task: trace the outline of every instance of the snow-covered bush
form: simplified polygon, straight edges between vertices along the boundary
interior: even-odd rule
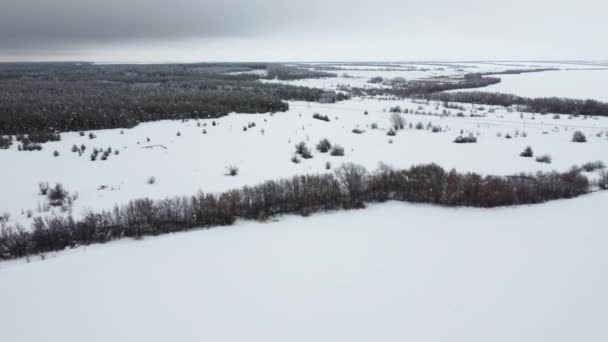
[[[582,165],[581,168],[586,172],[592,172],[596,170],[604,169],[606,166],[604,162],[600,161],[596,161],[594,162],[588,162]]]
[[[404,118],[401,116],[400,112],[393,112],[390,117],[390,124],[392,128],[396,131],[404,128],[406,123]]]
[[[550,164],[552,161],[552,159],[550,155],[546,154],[539,156],[536,159],[537,162]]]
[[[600,177],[598,178],[597,183],[598,187],[603,190],[608,190],[608,171],[604,170],[602,170],[601,174],[600,172]]]
[[[531,147],[532,146],[527,146],[520,154],[521,157],[533,157],[533,151]]]
[[[342,146],[334,144],[331,149],[330,151],[330,155],[333,156],[344,156],[344,149]]]
[[[580,131],[576,131],[573,133],[572,142],[583,143],[587,142],[586,136]]]
[[[454,143],[476,143],[477,141],[477,137],[476,137],[471,133],[467,136],[459,135],[454,141]]]
[[[316,146],[316,148],[319,152],[324,153],[328,152],[331,148],[332,147],[331,143],[328,139],[324,138],[319,141],[319,142]]]
[[[56,187],[49,188],[47,196],[48,201],[51,206],[62,206],[65,202],[68,196],[68,191],[64,189],[62,185],[58,183],[54,186]]]
[[[39,190],[39,194],[45,196],[48,194],[49,186],[48,182],[40,182],[38,185]]]
[[[239,170],[239,168],[233,165],[230,165],[226,167],[227,173],[226,175],[231,176],[236,176],[238,174]]]
[[[330,118],[326,115],[322,115],[318,113],[314,113],[316,114],[313,114],[313,118],[316,119],[323,121],[329,122],[330,120]]]
[[[295,146],[296,150],[295,153],[299,155],[303,158],[305,159],[309,159],[312,158],[312,154],[310,149],[308,147],[305,142],[302,141]]]

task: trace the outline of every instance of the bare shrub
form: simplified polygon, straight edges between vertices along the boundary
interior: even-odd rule
[[[402,129],[404,129],[406,123],[404,118],[401,116],[400,112],[393,112],[390,117],[390,124],[392,128],[396,131]]]
[[[585,135],[580,131],[576,131],[573,133],[572,142],[583,143],[587,142],[587,139]]]
[[[550,155],[546,154],[539,156],[536,159],[537,162],[549,164],[552,162],[552,159]]]
[[[236,176],[238,173],[239,172],[239,168],[233,165],[230,165],[226,167],[227,173],[226,175],[229,176]]]
[[[331,149],[332,145],[330,141],[328,139],[324,138],[319,141],[319,142],[316,146],[316,148],[319,152],[324,153],[328,152]]]
[[[333,145],[333,146],[330,151],[330,155],[333,156],[344,156],[344,149],[342,146],[338,145]]]

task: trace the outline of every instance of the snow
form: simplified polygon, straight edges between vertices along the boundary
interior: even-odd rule
[[[272,223],[241,222],[235,226],[94,246],[48,256],[45,261],[0,264],[0,323],[3,341],[21,342],[30,341],[295,341],[440,341],[599,342],[608,340],[608,273],[608,232],[599,220],[608,200],[608,193],[602,191],[573,200],[563,200],[540,205],[494,209],[448,208],[392,202],[362,210],[313,215],[307,218],[289,216]]]
[[[132,129],[95,130],[97,138],[92,140],[75,132],[62,134],[62,141],[46,143],[41,152],[19,152],[15,143],[10,150],[0,150],[0,159],[5,177],[0,177],[0,187],[5,194],[0,200],[0,214],[10,213],[10,222],[20,222],[29,227],[28,210],[35,215],[47,214],[44,208],[45,197],[38,195],[38,183],[45,181],[52,185],[59,182],[69,191],[78,195],[71,212],[78,218],[86,209],[107,209],[135,198],[149,197],[158,199],[173,196],[194,195],[197,191],[216,192],[300,174],[330,172],[324,169],[327,160],[335,167],[346,161],[358,163],[374,171],[380,162],[399,168],[434,162],[446,168],[496,175],[569,169],[572,165],[601,160],[608,164],[608,118],[586,119],[582,117],[569,119],[564,115],[558,120],[549,115],[518,114],[497,107],[494,113],[489,113],[490,106],[474,112],[486,117],[455,117],[457,111],[450,109],[452,116],[403,114],[408,124],[422,122],[426,128],[428,121],[447,130],[440,133],[411,129],[399,132],[395,138],[386,135],[389,125],[389,108],[397,105],[415,111],[438,114],[444,108],[408,101],[390,101],[360,98],[333,104],[291,102],[289,112],[272,114],[234,114],[215,120],[220,125],[212,126],[212,120],[200,120],[201,127],[194,121],[160,121],[141,124]],[[312,149],[322,137],[342,146],[347,154],[343,157],[335,157],[313,151],[314,158],[294,165],[291,160],[296,142],[305,141]],[[535,162],[532,158],[520,158],[519,153],[530,144],[536,154],[551,154],[554,162],[549,165]],[[106,161],[90,161],[90,153],[94,147],[120,149],[120,155],[111,154]],[[479,134],[478,143],[465,145],[451,143],[461,132]],[[573,130],[582,130],[587,136],[589,142],[582,144],[571,143]],[[70,151],[74,144],[88,146],[82,157]],[[225,176],[228,164],[240,168],[237,177]],[[313,112],[330,116],[330,122],[312,119]],[[255,127],[242,131],[249,122],[256,122]],[[354,128],[365,130],[364,134],[352,134]],[[146,181],[153,176],[158,181],[151,185]],[[53,157],[53,150],[60,151],[60,157]],[[378,130],[370,129],[373,123],[378,123]],[[472,107],[467,105],[465,114],[469,115]],[[504,139],[508,132],[514,139]],[[518,131],[528,137],[515,136]]]
[[[568,70],[550,71],[534,73],[527,73],[515,75],[496,75],[503,80],[499,83],[482,88],[455,91],[481,91],[507,93],[528,97],[559,97],[579,99],[592,99],[604,102],[608,102],[608,93],[605,89],[608,84],[608,69],[595,70]]]

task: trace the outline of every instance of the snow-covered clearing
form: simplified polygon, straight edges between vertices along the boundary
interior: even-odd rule
[[[308,218],[286,217],[270,223],[243,222],[229,227],[81,248],[27,264],[17,261],[0,264],[0,323],[2,341],[183,341],[442,341],[599,342],[608,340],[608,272],[608,233],[600,218],[608,199],[608,193],[602,191],[573,200],[562,200],[540,205],[494,209],[447,208],[391,202],[363,210],[314,215]]]
[[[29,226],[28,210],[35,216],[46,213],[46,198],[38,194],[38,182],[61,183],[69,192],[79,194],[71,210],[77,218],[85,209],[102,210],[141,197],[161,198],[194,194],[198,191],[216,192],[299,174],[328,172],[324,165],[328,160],[334,167],[348,161],[355,162],[373,171],[382,162],[398,168],[404,168],[417,164],[434,162],[446,168],[497,175],[554,170],[565,171],[575,164],[601,160],[608,164],[608,118],[573,118],[563,115],[557,120],[551,115],[509,113],[503,108],[496,108],[492,114],[489,107],[480,108],[465,104],[464,117],[456,117],[457,110],[444,108],[439,104],[421,104],[410,101],[390,101],[359,98],[334,104],[291,102],[289,112],[272,114],[235,114],[215,120],[163,121],[140,124],[134,128],[95,131],[96,139],[75,132],[62,134],[62,141],[44,144],[44,150],[37,152],[20,152],[15,144],[8,150],[0,150],[0,159],[5,177],[0,177],[1,200],[0,213],[10,213],[9,222],[21,222]],[[393,137],[388,136],[390,108],[399,105],[402,109],[435,115],[403,114],[408,127]],[[335,157],[315,151],[314,147],[322,137],[345,148],[345,157]],[[314,158],[296,164],[290,161],[295,152],[294,145],[304,140],[313,151]],[[528,145],[532,146],[536,155],[551,154],[553,164],[536,163],[533,158],[522,158],[518,155]],[[93,148],[108,149],[119,150],[120,154],[110,154],[107,160],[89,160]],[[478,134],[478,143],[462,145],[451,142],[462,132]],[[587,135],[588,143],[571,143],[573,130],[581,130]],[[87,145],[82,157],[71,151],[73,145]],[[239,175],[232,177],[226,175],[228,165],[239,167]],[[330,122],[312,119],[314,113],[329,115]],[[439,134],[427,129],[429,122],[444,129]],[[353,134],[355,127],[364,130],[363,134]],[[425,127],[421,131],[414,128],[419,122]],[[149,177],[155,177],[155,184],[148,184]],[[442,117],[443,110],[449,111],[452,115]],[[471,112],[485,117],[469,117]],[[57,157],[52,156],[55,149],[61,154]],[[243,130],[251,122],[256,126]]]

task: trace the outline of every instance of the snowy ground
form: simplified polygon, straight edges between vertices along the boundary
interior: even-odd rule
[[[0,264],[0,322],[2,341],[253,341],[437,341],[602,342],[608,340],[608,273],[608,232],[599,220],[608,200],[607,192],[539,205],[486,210],[466,208],[452,209],[401,203],[376,204],[364,210],[315,215],[307,218],[285,217],[274,223],[243,222],[231,227],[171,235],[137,241],[124,241],[74,250],[27,264],[14,262]]]
[[[78,195],[71,210],[77,217],[86,209],[111,209],[113,205],[144,197],[161,198],[194,194],[198,191],[215,192],[299,174],[329,172],[324,168],[327,160],[335,167],[346,161],[358,163],[373,171],[381,162],[400,168],[422,163],[434,162],[446,168],[496,175],[555,170],[565,171],[575,164],[601,160],[608,164],[608,118],[573,118],[563,115],[557,120],[551,115],[509,113],[502,108],[496,108],[493,114],[487,106],[483,110],[467,105],[463,112],[468,117],[456,117],[458,110],[442,108],[438,103],[422,104],[406,101],[389,101],[373,99],[356,99],[335,104],[292,102],[287,113],[250,115],[235,114],[216,120],[165,121],[145,123],[134,128],[95,131],[97,138],[92,140],[77,133],[64,133],[60,142],[46,143],[40,152],[19,152],[15,143],[10,150],[0,150],[0,162],[7,177],[0,177],[0,189],[4,189],[0,203],[0,213],[10,213],[9,222],[29,223],[28,211],[34,216],[48,213],[45,207],[46,197],[38,195],[38,182],[61,183],[69,191]],[[295,165],[291,160],[296,142],[305,141],[312,149],[322,137],[345,148],[345,157],[335,157],[313,151],[314,158]],[[396,105],[424,114],[403,114],[408,124],[423,123],[425,130],[408,129],[393,137],[386,136],[390,123],[388,109]],[[533,158],[522,158],[518,155],[529,144],[536,154],[551,154],[553,164],[536,163]],[[121,152],[118,156],[111,153],[107,161],[90,161],[90,153],[96,147],[103,149],[110,147]],[[477,134],[479,143],[463,145],[451,142],[462,132]],[[590,141],[583,144],[571,143],[573,130],[582,130]],[[225,176],[228,164],[240,168],[237,177]],[[86,145],[87,149],[82,156],[71,152],[72,145]],[[312,119],[313,112],[330,116],[330,122]],[[426,129],[429,122],[445,130],[440,133],[433,133]],[[364,130],[363,134],[351,133],[354,128]],[[156,178],[156,184],[146,183],[151,176]],[[444,109],[450,112],[451,116],[440,116]],[[469,117],[472,110],[483,117]],[[257,126],[242,131],[251,122]],[[55,150],[59,151],[60,157],[52,156]],[[371,129],[375,122],[379,129]],[[508,133],[513,139],[505,138]]]
[[[497,75],[503,80],[499,83],[482,88],[463,90],[466,91],[482,91],[506,93],[529,97],[561,97],[579,99],[592,99],[604,102],[608,102],[608,93],[606,90],[608,83],[608,68],[600,70],[567,70],[551,71],[536,73],[530,73],[515,75]]]
[[[549,68],[578,71],[592,69],[608,69],[608,63],[596,62],[428,62],[426,63],[399,63],[351,64],[317,63],[316,67],[329,66],[338,70],[319,70],[337,74],[337,77],[328,78],[293,80],[288,81],[276,80],[264,80],[264,82],[276,82],[300,86],[305,86],[337,90],[351,87],[366,88],[383,87],[383,85],[368,83],[371,78],[380,76],[387,80],[399,77],[409,80],[418,80],[447,77],[460,77],[468,73],[503,72],[507,70],[520,69],[545,69]],[[515,75],[499,75],[495,77],[505,78],[509,82],[519,76],[525,76],[535,82],[532,86],[524,81],[517,82],[507,88],[510,92],[524,91],[523,96],[535,96],[533,92],[524,92],[527,90],[536,91],[540,94],[547,94],[543,89],[554,89],[560,92],[555,96],[578,96],[586,98],[594,98],[599,94],[598,100],[605,99],[606,95],[602,92],[605,87],[606,74],[579,74],[574,72],[567,74],[575,76],[564,76],[557,80],[544,77],[546,73],[537,74],[533,73],[536,77],[527,74]],[[561,83],[557,85],[553,83],[557,81]],[[586,79],[585,75],[591,78],[591,80]],[[580,81],[584,86],[580,86]]]

